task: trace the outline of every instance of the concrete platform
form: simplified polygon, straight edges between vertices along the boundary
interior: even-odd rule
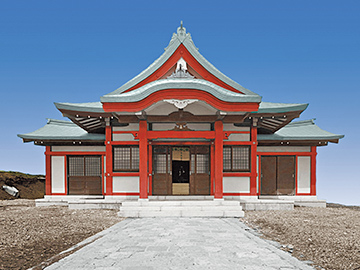
[[[78,247],[83,247],[72,254],[45,268],[47,270],[61,270],[65,269],[78,270],[104,269],[109,270],[121,269],[125,270],[144,269],[150,270],[163,269],[184,270],[182,269],[201,270],[205,269],[212,270],[228,270],[232,269],[243,270],[308,270],[315,269],[300,261],[266,241],[248,232],[248,228],[237,219],[211,218],[161,218],[133,219],[129,218],[96,235],[76,245],[68,251],[73,251]]]

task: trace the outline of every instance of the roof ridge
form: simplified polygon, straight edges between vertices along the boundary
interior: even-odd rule
[[[199,53],[199,49],[195,45],[193,41],[190,33],[186,33],[186,28],[181,25],[177,30],[177,33],[173,33],[173,35],[168,45],[165,49],[165,52],[144,70],[121,86],[113,91],[103,96],[112,95],[117,95],[122,93],[133,87],[145,79],[152,74],[166,62],[173,54],[178,48],[182,43],[192,56],[210,73],[231,87],[236,89],[241,92],[245,95],[259,95],[242,86],[224,74],[220,71],[203,56]]]

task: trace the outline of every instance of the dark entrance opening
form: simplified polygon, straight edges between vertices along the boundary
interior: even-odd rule
[[[172,182],[175,183],[189,183],[189,161],[172,161]]]

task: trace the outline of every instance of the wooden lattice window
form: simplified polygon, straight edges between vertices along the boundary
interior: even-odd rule
[[[71,176],[101,176],[101,157],[97,156],[69,156],[68,159],[68,175]]]
[[[250,147],[248,146],[224,146],[223,151],[223,171],[226,172],[245,172],[250,171]]]
[[[135,172],[139,171],[139,147],[137,146],[117,146],[113,148],[113,163],[114,171],[133,171]]]
[[[208,173],[209,171],[209,155],[207,154],[197,154],[196,157],[196,169],[198,174],[203,173]]]

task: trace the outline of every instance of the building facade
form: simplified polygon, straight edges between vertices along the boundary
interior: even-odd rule
[[[33,141],[37,145],[46,146],[46,196],[63,196],[100,195],[106,198],[133,199],[146,199],[150,196],[192,195],[211,196],[216,199],[229,198],[258,198],[262,196],[316,197],[316,163],[317,147],[324,146],[330,142],[337,143],[342,136],[325,131],[316,126],[313,120],[293,122],[306,108],[308,104],[290,104],[263,102],[261,96],[243,87],[220,72],[200,54],[182,24],[174,34],[164,53],[145,70],[116,90],[101,97],[99,102],[87,103],[54,103],[63,115],[72,121],[66,121],[49,119],[45,126],[31,133],[18,135],[25,142]]]

